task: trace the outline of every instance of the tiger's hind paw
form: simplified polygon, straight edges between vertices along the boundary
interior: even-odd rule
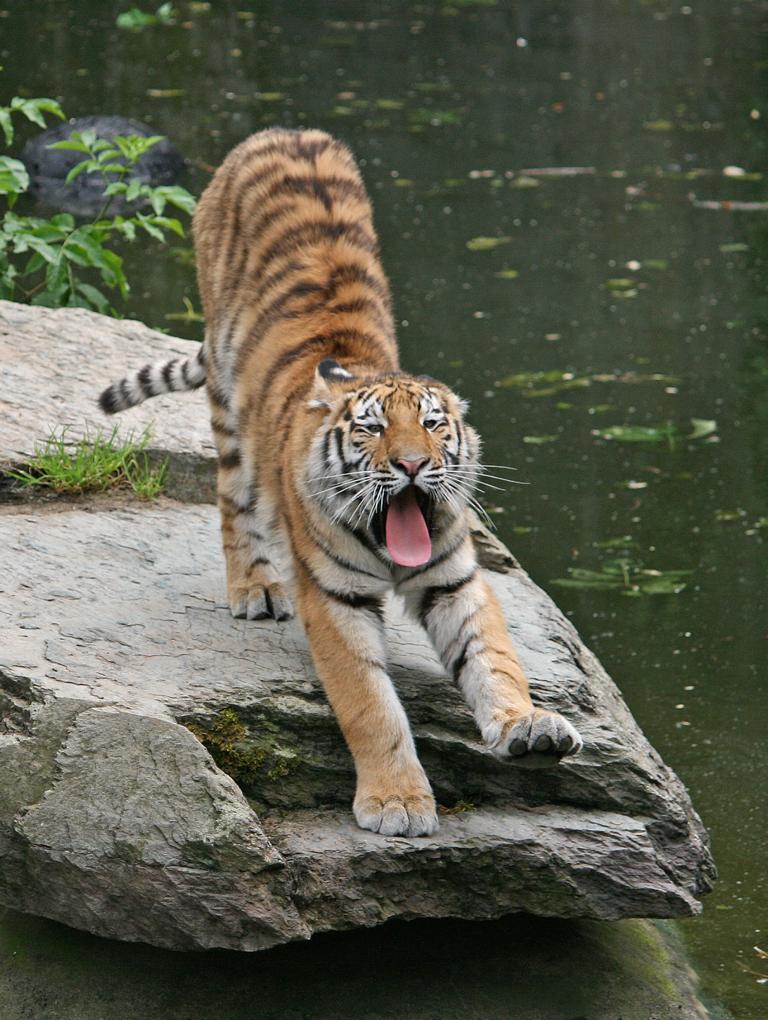
[[[230,591],[229,602],[232,616],[236,618],[244,618],[250,620],[258,620],[270,618],[280,621],[291,619],[294,615],[293,605],[282,583],[274,583],[268,586],[257,584],[249,586],[240,586]]]
[[[530,714],[508,726],[492,749],[499,757],[508,758],[512,764],[529,768],[544,768],[556,765],[562,758],[576,754],[583,748],[583,741],[576,729],[562,715],[535,708]]]

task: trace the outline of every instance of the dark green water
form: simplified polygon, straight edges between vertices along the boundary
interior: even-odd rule
[[[470,399],[489,462],[513,464],[527,486],[488,499],[501,536],[568,613],[615,678],[648,737],[686,782],[711,834],[722,877],[701,918],[679,925],[707,990],[744,1019],[768,1015],[768,965],[752,947],[768,948],[766,675],[768,664],[768,297],[766,289],[768,211],[701,208],[696,201],[761,202],[768,195],[768,144],[768,2],[718,0],[605,2],[594,0],[284,3],[181,5],[185,24],[131,35],[113,27],[122,3],[12,0],[0,19],[3,94],[54,95],[71,115],[119,113],[152,122],[198,164],[189,186],[198,191],[210,166],[248,132],[276,123],[325,127],[352,143],[373,196],[385,263],[393,282],[405,366],[441,377]],[[595,543],[631,534],[638,556],[650,568],[692,570],[681,594],[628,598],[614,591],[560,589],[550,584],[571,566],[597,568],[610,554]],[[163,318],[195,295],[191,268],[161,253],[129,255],[134,291],[127,313],[192,336],[199,327]],[[610,425],[675,423],[685,435],[693,418],[717,422],[716,437],[651,446],[608,442],[593,433]],[[497,383],[514,373],[558,370],[590,382],[541,396]],[[9,917],[3,938],[26,953],[43,938],[33,924]],[[469,985],[434,1015],[471,1015],[476,988]],[[589,168],[570,177],[519,173],[522,168]],[[475,237],[505,238],[495,249],[469,251],[465,243]],[[40,964],[62,957],[50,928]]]

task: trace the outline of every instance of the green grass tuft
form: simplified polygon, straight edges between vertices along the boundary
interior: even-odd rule
[[[168,461],[156,467],[151,465],[146,449],[151,434],[148,429],[137,437],[132,432],[120,439],[117,428],[107,435],[100,430],[77,439],[67,438],[67,426],[55,431],[42,443],[36,446],[34,456],[22,467],[10,470],[7,474],[23,486],[47,488],[61,494],[78,494],[91,491],[100,491],[127,486],[141,499],[151,499],[157,497],[163,489]]]

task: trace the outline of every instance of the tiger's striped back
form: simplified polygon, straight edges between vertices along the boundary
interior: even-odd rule
[[[316,364],[324,357],[332,357],[348,370],[364,368],[365,374],[397,370],[398,362],[388,283],[380,264],[370,204],[355,161],[346,146],[320,131],[291,131],[275,129],[252,136],[230,153],[201,198],[194,220],[199,282],[207,326],[207,343],[210,349],[209,388],[213,403],[222,409],[233,394],[241,428],[256,410],[266,439],[310,385]]]

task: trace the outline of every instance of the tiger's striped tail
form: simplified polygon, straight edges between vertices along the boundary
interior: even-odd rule
[[[187,359],[175,358],[165,362],[144,365],[140,370],[107,387],[99,396],[99,404],[103,412],[111,415],[138,405],[152,397],[172,392],[190,391],[200,387],[205,383],[207,354],[205,344],[201,344],[196,357]]]

